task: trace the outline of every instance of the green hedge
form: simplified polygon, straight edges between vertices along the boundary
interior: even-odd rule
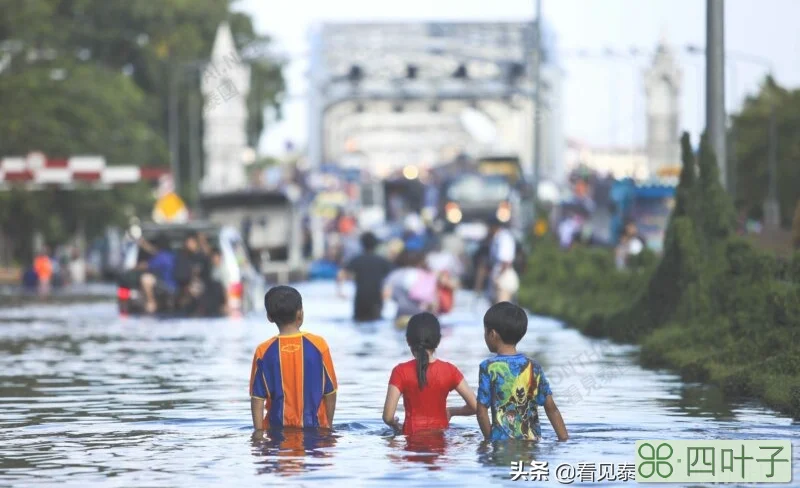
[[[606,249],[580,248],[562,252],[552,241],[545,240],[536,246],[520,291],[520,302],[535,313],[558,317],[587,334],[642,345],[641,359],[644,366],[676,368],[688,380],[718,384],[728,395],[754,397],[779,410],[800,419],[800,252],[795,253],[790,263],[782,262],[775,256],[757,249],[733,233],[733,206],[720,184],[715,160],[706,139],[702,139],[698,165],[692,153],[688,134],[682,140],[684,166],[676,196],[676,205],[666,233],[663,257],[658,261],[649,254],[643,255],[631,270],[616,271],[612,252]]]

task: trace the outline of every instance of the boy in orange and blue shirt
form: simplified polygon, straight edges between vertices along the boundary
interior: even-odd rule
[[[250,382],[251,410],[254,428],[258,430],[283,427],[331,427],[335,410],[337,382],[329,347],[323,338],[300,330],[303,323],[303,309],[301,296],[297,290],[288,286],[275,286],[265,294],[265,306],[268,320],[278,326],[279,334],[264,342],[256,349],[252,365]]]

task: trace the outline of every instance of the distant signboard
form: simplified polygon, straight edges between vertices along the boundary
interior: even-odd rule
[[[187,207],[181,198],[176,194],[171,192],[159,198],[153,210],[152,218],[157,223],[182,223],[188,221],[189,216]]]
[[[337,191],[330,191],[326,192],[320,192],[313,201],[313,211],[316,216],[326,219],[332,219],[336,216],[340,208],[342,208],[349,204],[350,200],[349,196],[345,192]]]
[[[507,159],[483,159],[478,162],[478,171],[483,174],[488,175],[500,175],[506,177],[513,183],[517,182],[521,177],[521,170],[519,160],[512,158]]]

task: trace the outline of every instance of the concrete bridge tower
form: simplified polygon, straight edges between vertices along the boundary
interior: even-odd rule
[[[218,28],[212,50],[210,63],[203,73],[202,90],[205,100],[203,118],[205,129],[203,143],[205,155],[205,173],[201,186],[203,193],[210,193],[240,190],[246,186],[246,177],[244,165],[244,154],[247,147],[247,120],[248,114],[246,102],[250,87],[250,68],[239,58],[228,23],[222,23]]]
[[[648,160],[648,168],[650,176],[655,178],[662,169],[680,167],[680,96],[682,81],[682,71],[677,63],[672,49],[668,46],[664,35],[662,35],[652,65],[645,73],[645,81],[647,104],[647,137],[646,144]]]

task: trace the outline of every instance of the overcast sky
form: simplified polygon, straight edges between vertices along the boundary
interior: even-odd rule
[[[704,57],[684,53],[687,45],[705,46],[705,0],[543,0],[543,16],[556,35],[565,76],[565,136],[592,144],[626,146],[642,144],[645,135],[642,73],[649,59],[588,59],[576,57],[574,53],[580,49],[599,54],[608,48],[628,52],[632,46],[642,51],[653,50],[663,34],[675,50],[683,71],[682,127],[696,135],[704,124]],[[279,48],[294,60],[284,71],[291,93],[301,94],[306,91],[305,72],[308,28],[316,22],[379,20],[383,21],[464,20],[472,21],[527,20],[534,16],[534,0],[294,0],[279,3],[257,0],[240,0],[238,8],[254,15],[257,30],[272,36]],[[767,70],[766,66],[735,59],[734,52],[765,59],[772,63],[779,83],[792,87],[800,87],[800,0],[726,0],[727,101],[729,112],[736,109],[747,95],[755,91]],[[270,125],[262,138],[260,150],[268,153],[280,152],[287,139],[301,146],[306,140],[307,109],[303,98],[295,98],[285,106],[284,122]]]

